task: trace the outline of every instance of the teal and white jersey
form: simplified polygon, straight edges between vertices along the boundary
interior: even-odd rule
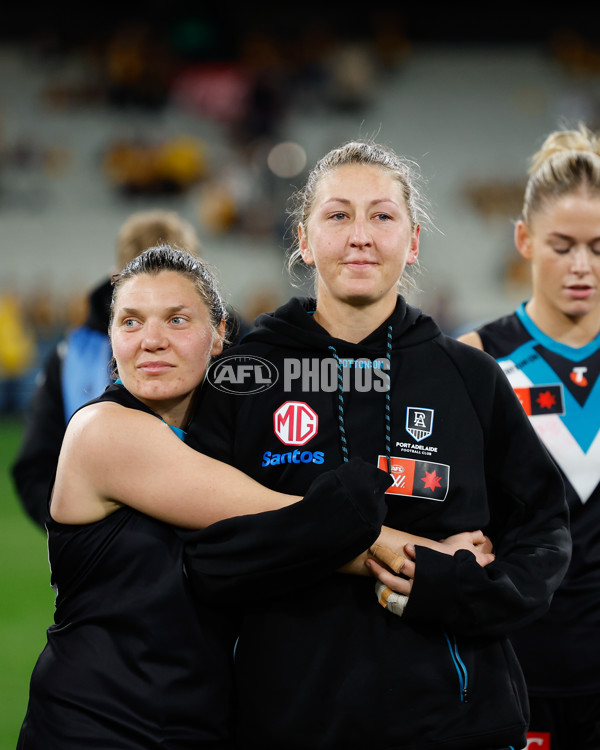
[[[501,321],[485,327],[480,331],[485,350],[499,362],[520,399],[538,434],[572,486],[582,503],[587,503],[600,481],[600,335],[582,348],[574,348],[555,341],[540,330],[529,317],[523,305],[515,312],[515,321],[510,315],[506,327],[514,330],[511,345],[507,336],[499,340],[493,330]]]
[[[530,318],[523,303],[514,313],[478,328],[484,350],[498,361],[518,396],[536,431],[563,475],[571,517],[570,525],[573,542],[573,557],[565,579],[557,592],[547,615],[512,639],[525,671],[529,686],[535,694],[574,694],[600,691],[600,507],[600,334],[584,347],[574,348],[558,342],[543,333]]]

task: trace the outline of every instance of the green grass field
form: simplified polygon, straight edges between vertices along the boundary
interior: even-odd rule
[[[30,674],[38,655],[45,643],[45,630],[52,621],[54,595],[49,583],[50,578],[45,535],[26,515],[17,499],[9,472],[9,468],[17,452],[22,429],[20,421],[0,420],[0,688],[0,750],[15,750],[18,734],[26,709]]]

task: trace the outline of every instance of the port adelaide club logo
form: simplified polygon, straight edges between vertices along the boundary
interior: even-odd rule
[[[229,355],[218,360],[209,367],[206,378],[211,385],[218,390],[230,394],[245,395],[256,394],[267,390],[277,383],[279,376],[277,368],[270,362],[260,357],[249,355]]]
[[[420,442],[430,436],[433,430],[433,426],[434,410],[429,408],[415,407],[407,407],[406,414],[406,420],[405,427],[407,432],[412,436],[415,441]]]

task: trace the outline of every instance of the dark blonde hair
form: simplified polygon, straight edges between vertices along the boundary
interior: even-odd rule
[[[348,165],[357,165],[374,166],[389,172],[400,185],[412,228],[429,221],[424,199],[420,189],[421,176],[417,164],[399,155],[389,147],[365,140],[352,140],[330,151],[318,161],[309,174],[304,186],[290,197],[288,209],[288,229],[291,234],[292,243],[287,262],[288,269],[293,276],[296,265],[303,264],[296,229],[300,224],[305,232],[313,209],[316,192],[322,180],[328,175],[340,167]]]
[[[193,226],[176,212],[160,209],[135,212],[124,222],[119,231],[116,244],[116,256],[117,266],[119,270],[123,269],[127,264],[146,249],[160,245],[166,245],[186,251],[192,255],[198,256],[201,248],[199,239]]]
[[[543,209],[550,201],[579,190],[587,190],[593,193],[600,193],[600,137],[581,123],[577,130],[564,130],[556,131],[547,136],[541,147],[531,158],[528,181],[526,186],[522,211],[522,219],[529,225],[533,215]]]

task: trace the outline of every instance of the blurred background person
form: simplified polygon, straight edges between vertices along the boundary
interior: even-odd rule
[[[581,124],[578,130],[559,130],[550,134],[533,157],[520,220],[515,225],[515,242],[518,252],[531,266],[532,296],[511,313],[459,338],[491,354],[501,364],[539,435],[562,472],[570,510],[573,556],[567,573],[546,615],[512,637],[527,679],[531,705],[530,742],[557,750],[596,750],[600,745],[600,539],[600,324],[600,137]]]
[[[35,354],[36,342],[34,334],[23,313],[21,301],[13,291],[6,289],[0,295],[0,417],[13,417],[21,414],[21,379],[33,361]]]

